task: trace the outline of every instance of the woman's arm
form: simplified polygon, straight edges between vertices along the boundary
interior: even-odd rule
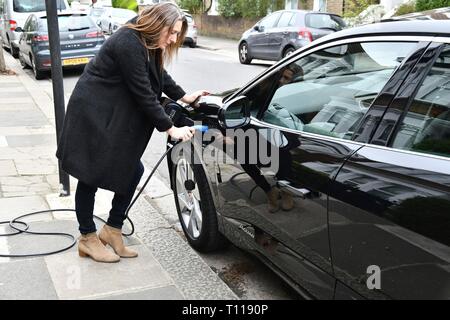
[[[158,99],[156,94],[153,92],[147,70],[147,51],[140,42],[135,34],[123,33],[123,36],[116,38],[116,42],[113,49],[115,59],[120,70],[123,79],[133,96],[136,103],[136,107],[144,113],[152,125],[159,131],[166,131],[174,125],[171,120],[165,112]]]

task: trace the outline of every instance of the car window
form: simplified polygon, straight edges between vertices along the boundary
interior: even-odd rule
[[[345,139],[351,139],[362,118],[369,108],[371,104],[402,60],[413,51],[417,44],[413,42],[368,42],[364,43],[354,43],[332,47],[312,53],[286,66],[253,88],[245,95],[249,96],[252,115],[257,114],[256,110],[263,108],[259,113],[262,120],[275,125],[301,131],[308,132]],[[264,98],[263,92],[269,92],[269,97]]]
[[[119,18],[130,19],[137,15],[136,14],[134,11],[121,9],[113,9],[112,14],[115,17]]]
[[[446,45],[431,69],[414,98],[412,103],[393,139],[392,147],[402,149],[438,155],[446,157],[450,157],[450,45]]]
[[[24,29],[23,27],[24,32],[28,32],[32,31],[30,29],[31,21],[33,16],[31,14],[27,19],[24,25]]]
[[[259,26],[264,28],[265,29],[272,28],[275,24],[280,16],[280,14],[281,13],[277,12],[270,15],[264,19],[260,22]]]
[[[281,16],[278,22],[277,27],[285,27],[292,26],[291,22],[293,19],[294,14],[291,12],[284,12]]]
[[[60,32],[64,32],[80,30],[84,30],[93,28],[97,28],[93,20],[89,16],[72,14],[73,15],[66,15],[58,16],[58,20],[59,28]],[[40,31],[47,31],[47,26],[46,19],[42,17],[40,25]]]
[[[188,23],[193,23],[193,19],[192,16],[188,15],[185,15],[186,19]]]
[[[306,17],[306,26],[311,28],[324,29],[331,29],[336,31],[341,30],[346,27],[345,26],[345,22],[339,17],[334,15],[322,14],[308,14]]]
[[[25,13],[28,12],[32,12],[45,11],[46,10],[45,1],[46,0],[13,0],[13,10],[16,12],[21,12]],[[61,10],[65,10],[66,8],[64,1],[57,1],[57,8]]]

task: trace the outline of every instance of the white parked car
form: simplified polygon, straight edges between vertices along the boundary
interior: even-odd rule
[[[100,27],[102,31],[107,33],[112,34],[116,31],[123,25],[131,19],[137,15],[137,13],[131,10],[125,9],[116,8],[108,7],[104,7],[104,12],[97,21],[98,26]]]
[[[188,24],[188,28],[184,43],[188,45],[192,48],[195,48],[197,45],[197,27],[193,18],[191,14],[185,13],[185,15],[187,19]]]

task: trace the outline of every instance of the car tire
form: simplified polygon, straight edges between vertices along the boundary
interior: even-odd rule
[[[295,50],[296,49],[292,47],[288,47],[284,49],[283,53],[282,58],[284,58],[292,54]]]
[[[23,58],[21,54],[19,54],[19,61],[23,69],[27,69],[29,67]]]
[[[189,45],[190,48],[196,48],[197,46],[198,45],[194,42],[190,42]]]
[[[239,59],[241,64],[250,64],[252,60],[252,58],[249,54],[248,49],[248,45],[246,42],[242,42],[239,46]]]
[[[218,250],[226,246],[228,242],[224,236],[219,232],[217,215],[211,192],[203,167],[199,164],[191,164],[182,154],[174,163],[172,170],[172,183],[178,216],[183,230],[189,244],[196,250],[200,252],[209,252]],[[186,186],[186,180],[191,180],[195,188],[189,193]]]
[[[45,78],[45,72],[41,70],[38,69],[35,63],[35,61],[34,57],[31,57],[31,59],[32,69],[36,80],[41,80]]]

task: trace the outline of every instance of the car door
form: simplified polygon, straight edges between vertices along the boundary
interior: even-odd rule
[[[328,197],[332,181],[346,160],[362,147],[362,143],[351,140],[366,113],[378,95],[391,79],[408,69],[408,62],[413,53],[425,45],[412,41],[391,41],[363,42],[358,39],[349,39],[338,45],[331,43],[310,50],[290,60],[269,73],[253,86],[240,92],[248,97],[253,116],[250,125],[237,135],[258,136],[258,141],[249,143],[236,154],[241,155],[248,150],[248,156],[234,163],[219,163],[220,181],[218,188],[219,195],[223,202],[219,210],[225,219],[238,224],[245,238],[245,231],[251,230],[256,249],[264,254],[312,296],[330,299],[334,296],[335,280],[332,268],[328,232]],[[278,187],[280,208],[277,212],[271,212],[268,200],[274,186]],[[258,154],[256,162],[250,159],[253,154]],[[269,159],[262,159],[266,153],[270,153]]]
[[[450,44],[433,43],[402,85],[373,134],[371,143],[358,150],[344,165],[332,186],[329,203],[330,239],[334,271],[340,283],[336,293],[339,298],[353,298],[356,293],[367,298],[422,299],[450,299],[450,293]]]
[[[284,11],[281,15],[276,26],[269,32],[269,53],[273,60],[278,60],[282,55],[282,50],[285,46],[290,40],[292,28],[295,22],[295,13],[291,11]]]
[[[258,30],[253,29],[250,34],[247,40],[252,57],[256,58],[267,59],[271,58],[269,45],[270,33],[277,22],[281,14],[280,12],[275,12],[262,20],[257,24]]]

